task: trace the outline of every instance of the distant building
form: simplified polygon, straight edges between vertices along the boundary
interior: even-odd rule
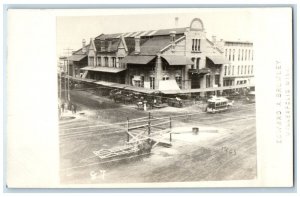
[[[228,86],[244,84],[251,84],[253,81],[254,74],[253,55],[253,43],[248,42],[234,41],[225,41],[223,46],[224,50],[224,57],[228,60],[230,61],[230,65],[225,66],[224,69],[224,79],[223,84],[224,86]]]
[[[237,86],[237,89],[242,84],[250,84],[253,76],[253,43],[245,42],[230,42],[221,40],[217,41],[215,36],[210,40],[207,38],[203,23],[198,17],[191,21],[189,27],[124,33],[108,34],[102,34],[94,39],[91,39],[89,45],[85,46],[85,41],[82,48],[69,57],[70,63],[70,75],[77,77],[86,78],[95,80],[97,84],[104,84],[108,86],[111,82],[116,88],[116,84],[125,84],[130,89],[137,87],[140,91],[144,90],[149,92],[158,90],[166,94],[187,93],[201,93],[202,95],[207,91],[222,90],[222,86]]]

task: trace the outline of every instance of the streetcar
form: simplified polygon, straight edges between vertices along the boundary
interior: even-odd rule
[[[247,98],[246,98],[248,102],[253,103],[255,102],[255,92],[254,91],[251,91],[247,94]]]
[[[206,112],[211,113],[215,113],[225,111],[229,109],[233,104],[233,100],[231,103],[227,98],[221,97],[217,97],[215,96],[213,97],[207,101],[208,103],[208,104],[206,108]]]

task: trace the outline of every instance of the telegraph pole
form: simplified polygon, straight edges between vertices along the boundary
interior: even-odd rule
[[[61,102],[62,85],[62,78],[61,80],[62,76],[62,72],[61,74],[62,69],[62,65],[63,66],[61,62],[59,62],[59,70],[60,68],[59,73],[59,97]]]
[[[69,79],[69,62],[68,58],[70,55],[70,51],[72,54],[72,50],[74,49],[67,48],[63,50],[65,50],[66,51],[67,55],[66,62],[67,60],[67,79],[68,77],[67,82],[67,100],[70,101],[70,96],[69,89],[70,91],[69,82],[70,82]]]

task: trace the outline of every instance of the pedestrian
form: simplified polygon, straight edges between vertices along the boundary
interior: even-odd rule
[[[67,105],[68,109],[69,110],[71,111],[71,108],[72,104],[69,100],[68,102],[68,107]]]
[[[74,109],[74,105],[72,103],[71,108],[72,114],[74,114],[75,110]]]
[[[77,108],[76,104],[73,104],[74,108],[74,112],[76,115]]]
[[[65,103],[62,103],[61,106],[62,113],[64,113]]]

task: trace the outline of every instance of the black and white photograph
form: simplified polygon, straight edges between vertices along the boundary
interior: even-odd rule
[[[13,187],[96,188],[124,188],[257,187],[291,187],[293,183],[293,160],[292,65],[292,10],[288,8],[163,8],[111,9],[11,10],[8,14],[9,19],[8,44],[8,91],[8,185]],[[35,94],[27,93],[27,86]],[[27,46],[36,50],[24,50]],[[23,53],[23,58],[14,58]]]
[[[226,12],[206,11],[202,13],[200,8],[199,13],[177,14],[130,15],[126,16],[57,17],[57,41],[61,47],[58,63],[58,75],[60,170],[61,183],[124,183],[179,182],[237,180],[255,179],[257,175],[256,157],[255,72],[253,41],[251,39],[251,22],[251,12],[230,13],[222,18],[216,19],[215,14],[226,14]],[[90,38],[84,37],[80,40],[80,35],[97,35]],[[225,26],[234,26],[235,30],[224,28]],[[237,16],[242,18],[237,21],[231,20]]]

